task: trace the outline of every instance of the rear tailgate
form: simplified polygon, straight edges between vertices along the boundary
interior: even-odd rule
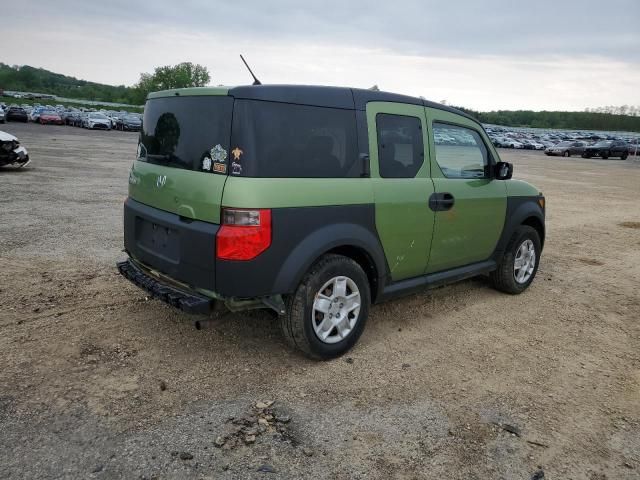
[[[221,201],[226,180],[233,100],[230,96],[216,96],[177,96],[153,98],[146,103],[137,159],[131,170],[129,178],[129,197],[125,204],[125,247],[129,254],[152,270],[162,273],[181,283],[197,288],[215,290],[215,237],[219,228]]]

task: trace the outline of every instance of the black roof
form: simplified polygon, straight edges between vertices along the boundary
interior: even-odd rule
[[[457,114],[478,122],[477,120],[460,110],[416,97],[409,96],[387,92],[343,87],[296,85],[250,85],[248,86],[240,86],[229,89],[229,94],[235,98],[250,99],[337,108],[365,110],[368,102],[376,101],[401,103],[425,106]]]

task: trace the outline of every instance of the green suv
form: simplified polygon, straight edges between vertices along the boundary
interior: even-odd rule
[[[356,343],[364,328],[372,303],[487,273],[498,290],[513,294],[524,292],[536,275],[545,236],[545,206],[543,194],[527,183],[511,179],[513,166],[501,160],[481,125],[463,112],[421,99],[384,92],[335,87],[259,85],[230,88],[189,88],[152,93],[147,100],[136,158],[129,174],[129,195],[124,204],[124,243],[129,259],[117,265],[123,275],[158,298],[188,313],[206,314],[225,305],[230,311],[269,307],[280,316],[282,330],[288,342],[313,358],[327,359],[343,354]]]

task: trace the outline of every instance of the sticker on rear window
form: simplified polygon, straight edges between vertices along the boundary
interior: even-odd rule
[[[219,144],[218,144],[210,150],[211,159],[215,162],[220,163],[224,163],[227,158],[227,151]]]
[[[221,163],[215,162],[213,165],[213,171],[216,172],[225,174],[227,169],[227,165],[223,163]]]
[[[211,158],[207,157],[204,157],[202,164],[202,169],[206,171],[210,171],[212,166]]]
[[[235,147],[231,152],[233,155],[235,161],[239,161],[242,154],[244,153],[243,150],[238,147]]]

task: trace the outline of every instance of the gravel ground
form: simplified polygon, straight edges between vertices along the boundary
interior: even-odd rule
[[[640,164],[630,161],[547,158],[539,152],[502,151],[502,158],[515,163],[515,176],[534,183],[547,195],[548,237],[538,277],[527,293],[512,297],[492,290],[485,279],[479,278],[373,307],[366,331],[355,349],[344,358],[324,363],[311,362],[285,347],[274,318],[265,312],[223,315],[207,330],[195,331],[189,317],[152,299],[117,275],[113,263],[122,257],[121,207],[136,143],[136,134],[10,123],[1,129],[17,135],[33,156],[32,166],[22,171],[2,170],[0,176],[0,478],[271,478],[356,479],[639,479],[640,467]],[[250,420],[245,428],[257,430],[255,441],[215,444],[258,401],[274,401],[272,417],[290,420],[280,424]]]

